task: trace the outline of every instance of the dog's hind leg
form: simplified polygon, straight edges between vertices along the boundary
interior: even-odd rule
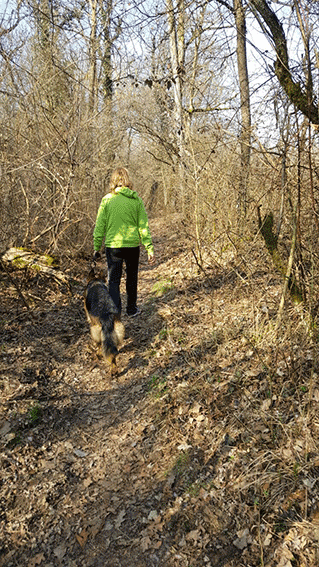
[[[97,324],[93,325],[91,325],[90,330],[91,336],[94,342],[98,344],[101,344],[102,339],[101,335],[101,331],[102,331],[101,325]]]
[[[116,359],[117,354],[117,350],[116,348],[116,352],[110,352],[110,348],[105,348],[105,344],[102,343],[102,352],[104,359],[107,363],[110,369],[111,378],[112,378],[116,377],[118,373],[118,369]]]
[[[111,378],[115,378],[118,374],[118,369],[115,356],[113,356],[110,362],[111,366]]]
[[[124,326],[120,320],[115,320],[114,323],[114,329],[112,335],[113,340],[117,347],[120,347],[123,343],[125,334],[125,330]]]

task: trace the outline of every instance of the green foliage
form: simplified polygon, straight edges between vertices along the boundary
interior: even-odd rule
[[[174,284],[168,279],[164,279],[155,283],[152,289],[152,293],[157,297],[160,297],[169,291],[174,288]]]
[[[18,248],[16,249],[26,253],[26,255],[16,255],[12,261],[13,266],[17,268],[24,268],[28,266],[36,271],[41,271],[41,266],[46,266],[52,268],[59,268],[59,260],[53,256],[47,255],[48,254],[40,255],[34,254],[28,250],[23,248]]]
[[[159,338],[162,340],[166,339],[168,335],[168,331],[167,328],[162,328],[159,333]]]
[[[56,268],[60,267],[59,266],[59,260],[53,256],[45,255],[41,257],[42,262],[44,260],[46,265],[49,267]]]
[[[173,467],[173,470],[180,476],[188,470],[190,463],[190,457],[188,451],[183,451],[177,458],[175,463]]]
[[[149,381],[148,389],[154,396],[156,398],[161,398],[167,391],[166,377],[162,377],[162,378],[156,375],[153,375],[150,382]]]
[[[31,424],[34,425],[40,420],[42,413],[42,409],[40,405],[36,403],[37,404],[35,404],[29,408],[28,413],[28,417]]]
[[[296,461],[293,466],[293,474],[296,479],[299,475],[301,468],[301,467],[300,463]]]
[[[12,262],[12,265],[17,268],[23,268],[27,266],[28,264],[25,260],[20,257],[16,257]]]

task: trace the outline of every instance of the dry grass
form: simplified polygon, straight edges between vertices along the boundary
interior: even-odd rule
[[[0,565],[15,566],[27,557],[30,565],[44,566],[58,560],[64,565],[93,566],[233,567],[262,565],[270,567],[314,567],[318,564],[319,392],[316,321],[304,307],[292,305],[288,297],[280,328],[274,332],[282,284],[262,249],[262,242],[236,243],[236,253],[220,252],[216,263],[216,249],[206,246],[203,266],[199,268],[187,240],[182,239],[183,227],[176,215],[170,223],[154,219],[152,225],[158,261],[154,270],[141,263],[140,292],[144,315],[138,320],[126,322],[127,339],[119,358],[121,369],[119,382],[108,383],[94,351],[89,350],[80,288],[72,298],[54,284],[48,285],[45,305],[34,298],[37,325],[33,328],[12,290],[8,294],[2,281],[2,316],[4,332],[10,333],[12,346],[2,333],[3,406],[2,413],[2,510],[3,550]],[[35,423],[30,423],[30,410],[37,402],[42,409]],[[78,265],[78,279],[83,279],[85,268]],[[41,287],[32,289],[33,296],[41,297]],[[26,281],[22,291],[29,293]]]

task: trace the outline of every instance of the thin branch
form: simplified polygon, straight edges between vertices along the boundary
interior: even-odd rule
[[[0,265],[2,269],[3,270],[4,270],[12,284],[15,288],[19,296],[27,310],[30,311],[30,308],[23,294],[22,293],[20,288],[17,282],[12,277],[10,273],[7,269],[4,262],[3,262],[1,258],[0,259]]]

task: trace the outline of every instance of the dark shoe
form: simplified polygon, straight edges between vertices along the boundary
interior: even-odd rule
[[[141,310],[139,308],[135,308],[137,309],[132,313],[127,313],[128,317],[132,318],[137,316],[142,313],[141,312]]]

